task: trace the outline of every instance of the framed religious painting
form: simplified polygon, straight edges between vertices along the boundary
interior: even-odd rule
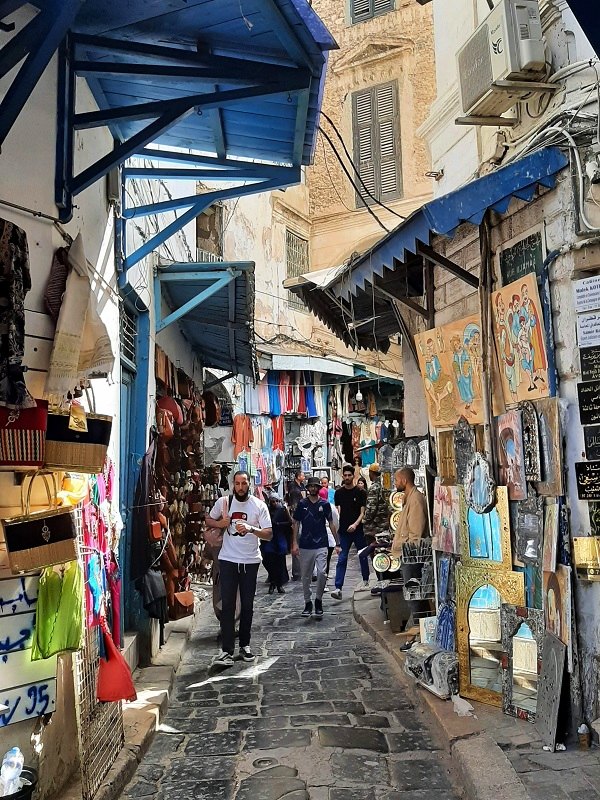
[[[448,427],[454,425],[462,415],[471,423],[483,423],[483,368],[481,338],[481,323],[478,315],[473,315],[437,328],[429,330],[415,336],[420,369],[423,380],[431,427]]]
[[[541,481],[534,483],[537,493],[543,496],[558,497],[563,494],[563,472],[562,439],[559,398],[547,398],[538,400],[534,404],[538,419],[541,463]]]
[[[525,477],[527,481],[541,481],[542,477],[541,470],[541,459],[538,417],[533,403],[526,401],[520,404]]]
[[[501,608],[501,621],[502,643],[504,650],[502,684],[502,707],[505,714],[531,722],[535,722],[537,702],[538,681],[542,665],[542,655],[545,633],[544,612],[540,610],[508,604],[503,604]]]
[[[527,489],[522,430],[521,412],[517,410],[511,410],[497,418],[498,461],[500,482],[508,487],[509,500],[524,500],[527,496]]]
[[[507,488],[500,486],[497,490],[496,504],[490,511],[480,514],[463,502],[461,506],[462,518],[459,528],[459,545],[462,565],[490,569],[512,570],[512,555],[510,531],[510,517]]]
[[[543,561],[543,570],[546,572],[555,572],[557,564],[557,557],[559,530],[559,513],[560,509],[558,501],[547,501],[544,511]]]
[[[496,492],[496,484],[491,474],[490,464],[481,453],[475,453],[468,465],[465,483],[465,497],[467,505],[476,512],[481,514],[490,510],[493,506],[495,502]]]
[[[443,485],[455,485],[457,481],[454,442],[454,434],[453,430],[440,430],[437,434],[437,462],[438,474]]]
[[[510,284],[494,291],[492,297],[493,334],[504,400],[507,406],[513,406],[524,400],[536,400],[550,395],[545,329],[541,303],[535,273],[529,273]]]
[[[459,530],[462,519],[462,506],[464,502],[463,488],[456,486],[444,486],[438,476],[434,484],[434,494],[432,528],[432,549],[447,553],[459,554]]]

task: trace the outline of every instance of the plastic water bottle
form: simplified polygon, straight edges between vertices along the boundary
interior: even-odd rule
[[[24,756],[18,747],[12,747],[4,756],[0,773],[0,797],[5,797],[16,793],[20,788],[20,777],[24,762]]]

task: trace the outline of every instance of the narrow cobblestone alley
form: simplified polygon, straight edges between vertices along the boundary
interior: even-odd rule
[[[396,667],[354,620],[349,591],[341,603],[324,596],[325,617],[320,621],[300,618],[303,602],[300,584],[289,583],[286,595],[268,595],[261,570],[255,608],[252,648],[259,654],[255,665],[237,662],[233,669],[213,675],[208,667],[216,651],[217,621],[202,613],[182,661],[169,709],[152,745],[122,797],[161,800],[279,800],[418,800],[435,796],[440,800],[459,797],[450,780],[447,755],[437,749],[422,717],[405,694]],[[352,587],[358,576],[349,570],[347,586]]]

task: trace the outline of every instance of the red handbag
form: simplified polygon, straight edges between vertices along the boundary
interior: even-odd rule
[[[43,466],[45,459],[46,433],[48,420],[48,403],[44,400],[36,400],[36,407],[21,409],[11,409],[4,407],[0,407],[0,467],[16,467],[37,468]]]
[[[97,685],[97,698],[99,702],[117,702],[122,700],[133,701],[137,699],[137,695],[133,682],[130,668],[120,651],[115,645],[105,620],[102,626],[102,634],[104,638],[105,650],[107,658],[100,658],[99,663]]]

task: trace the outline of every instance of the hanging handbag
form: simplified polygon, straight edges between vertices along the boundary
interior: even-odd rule
[[[20,467],[33,468],[42,466],[45,458],[45,448],[48,413],[48,403],[44,400],[36,400],[36,407],[21,409],[10,409],[0,406],[0,467],[7,467],[14,469]]]
[[[194,593],[190,590],[174,592],[174,602],[173,606],[169,608],[169,616],[171,620],[179,620],[194,614]]]
[[[136,691],[133,682],[130,668],[122,654],[116,646],[110,633],[106,620],[103,620],[101,627],[104,640],[106,657],[99,660],[97,683],[97,698],[99,702],[117,702],[122,700],[133,701],[137,699]]]
[[[112,417],[95,413],[95,400],[92,392],[90,405],[91,411],[86,414],[87,424],[87,431],[70,429],[69,424],[71,414],[70,410],[52,410],[48,415],[48,424],[46,436],[46,452],[44,466],[51,469],[97,474],[102,471],[108,448],[112,427]],[[90,397],[87,389],[85,394]]]
[[[52,474],[54,497],[52,499],[46,474],[35,472],[31,476],[26,497],[24,479],[21,488],[21,507],[22,511],[20,515],[2,520],[2,524],[10,569],[15,574],[37,570],[45,567],[78,559],[76,537],[82,509],[70,507],[58,508],[56,499],[57,495],[56,477]],[[45,486],[49,507],[41,511],[31,512],[31,494],[34,481],[38,476],[42,476]]]

